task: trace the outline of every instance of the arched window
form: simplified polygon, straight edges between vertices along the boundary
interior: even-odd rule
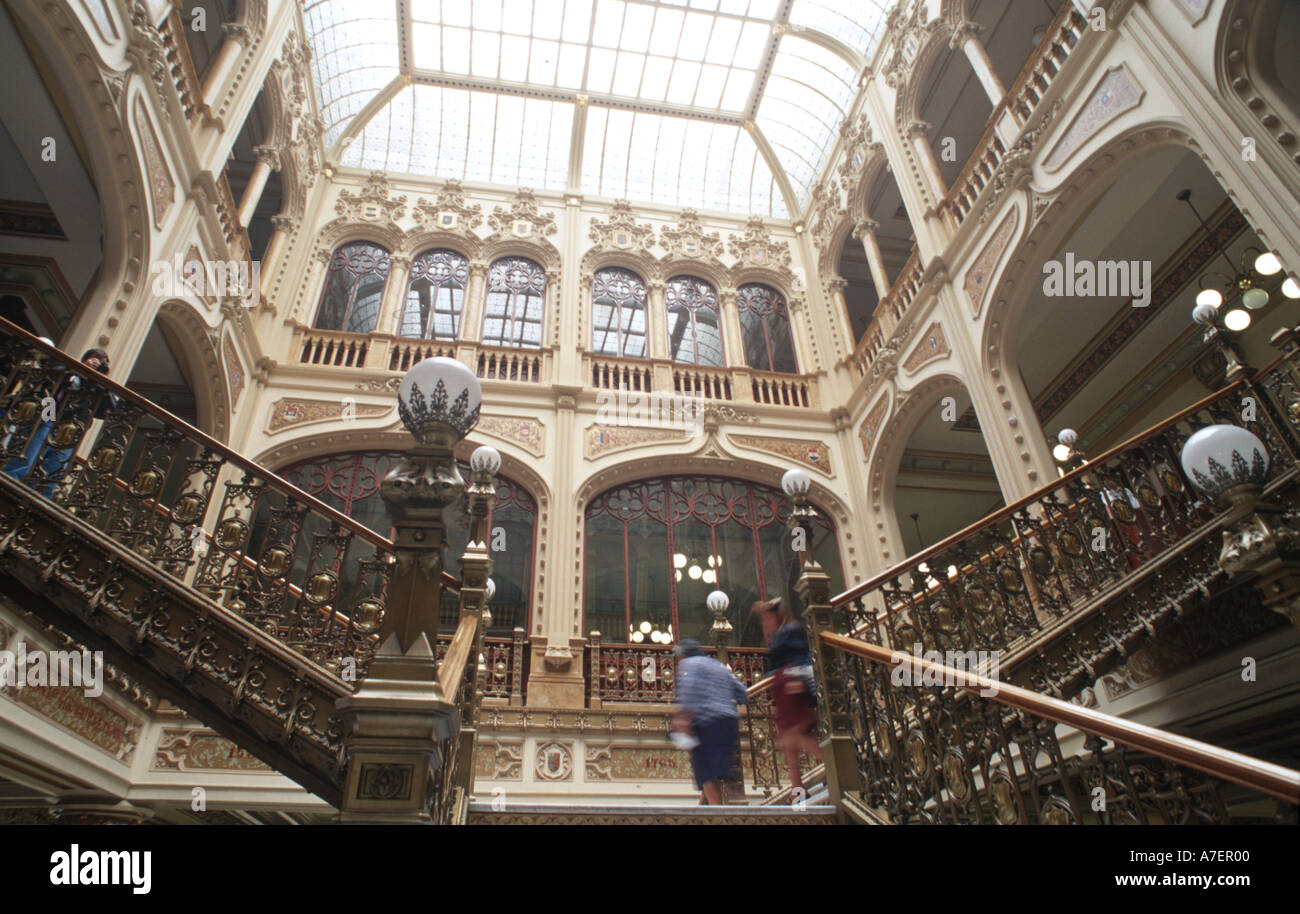
[[[796,373],[798,369],[794,349],[787,306],[783,296],[773,288],[760,284],[745,284],[738,289],[737,301],[746,361],[751,368],[767,371]]]
[[[492,576],[497,589],[491,604],[493,622],[488,634],[507,637],[515,627],[528,627],[536,514],[536,503],[525,489],[500,474],[496,478],[497,503],[490,517],[493,552],[494,566]],[[381,480],[404,456],[397,452],[372,451],[329,455],[300,463],[279,471],[281,476],[302,490],[385,536],[391,533],[391,524],[379,491]],[[447,511],[447,529],[446,570],[457,575],[457,562],[466,545],[469,530],[463,512]],[[458,614],[456,594],[446,591],[440,613],[440,631],[447,635],[454,630]],[[311,542],[311,535],[328,533],[321,518],[310,514],[299,536],[301,542]],[[467,484],[470,476],[467,464],[458,464]]]
[[[539,264],[522,257],[507,257],[496,261],[490,266],[482,338],[482,342],[493,345],[535,348],[541,347],[546,281],[545,272]]]
[[[441,340],[454,340],[458,337],[469,273],[469,264],[465,257],[452,250],[436,249],[423,252],[412,261],[399,329],[399,336]]]
[[[601,354],[640,358],[646,356],[646,311],[647,291],[644,281],[633,271],[616,267],[607,267],[595,272],[592,288],[593,316],[592,351]]]
[[[673,361],[710,366],[722,366],[725,362],[721,334],[718,295],[709,283],[692,276],[679,276],[668,281],[665,292],[669,353]]]
[[[711,476],[659,477],[631,483],[602,493],[589,504],[585,518],[585,629],[600,631],[608,643],[677,641],[688,636],[709,644],[712,617],[705,604],[709,592],[720,588],[731,598],[727,616],[734,629],[734,644],[757,647],[763,643],[761,625],[749,610],[754,602],[779,595],[791,600],[793,550],[785,524],[789,503],[781,491],[746,481]],[[811,548],[832,580],[832,593],[843,586],[834,526],[819,513]]]
[[[379,245],[365,241],[356,241],[342,245],[335,250],[330,262],[315,323],[316,329],[335,330],[357,333],[369,333],[374,331],[391,265],[389,252]]]

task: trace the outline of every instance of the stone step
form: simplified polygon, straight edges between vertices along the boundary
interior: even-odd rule
[[[472,825],[537,825],[554,824],[577,825],[833,825],[839,821],[836,808],[828,805],[809,805],[799,808],[784,806],[725,806],[605,805],[589,804],[579,805],[510,803],[503,809],[494,809],[490,800],[470,803],[468,821]]]

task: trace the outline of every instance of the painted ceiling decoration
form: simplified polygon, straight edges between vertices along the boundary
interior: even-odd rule
[[[781,218],[804,210],[852,105],[859,76],[885,31],[886,0],[398,0],[302,0],[327,157],[345,166],[616,198],[684,208]]]

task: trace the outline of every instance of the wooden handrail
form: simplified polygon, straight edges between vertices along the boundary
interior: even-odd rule
[[[1046,52],[1055,41],[1058,34],[1065,23],[1075,13],[1072,2],[1063,2],[1056,15],[1046,29],[1043,36],[1029,56],[1014,82],[1005,92],[1003,100],[1008,102],[1018,98],[1023,91],[1037,64],[1044,56]]]
[[[940,681],[977,693],[991,700],[1170,761],[1290,803],[1300,803],[1300,772],[1289,768],[1064,701],[908,654],[829,632],[818,632],[824,644],[849,654],[892,667],[900,663],[910,663],[914,681]]]
[[[1093,471],[1098,466],[1122,452],[1140,445],[1164,432],[1208,405],[1226,397],[1246,383],[1246,379],[1240,379],[1188,407],[1166,420],[1134,436],[998,511],[983,518],[856,586],[832,597],[832,606],[838,606],[862,596],[901,574],[905,573],[982,529],[1001,523],[1029,505],[1037,502],[1054,490],[1061,489],[1070,483]]]
[[[456,698],[474,642],[480,617],[475,613],[465,613],[461,617],[456,631],[439,667],[438,674],[439,686],[445,699],[454,702]]]

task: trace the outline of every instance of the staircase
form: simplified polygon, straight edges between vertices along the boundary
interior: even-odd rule
[[[742,724],[754,783],[766,804],[728,807],[557,806],[471,802],[475,709],[485,687],[484,644],[472,586],[440,573],[440,586],[463,590],[461,624],[438,656],[436,683],[445,699],[435,752],[439,773],[427,787],[432,821],[488,823],[807,824],[905,822],[1231,821],[1244,795],[1270,797],[1280,811],[1300,799],[1300,773],[1091,712],[1081,717],[1069,701],[1148,639],[1193,619],[1204,605],[1233,606],[1233,637],[1279,623],[1250,576],[1230,575],[1216,561],[1219,537],[1237,520],[1199,499],[1178,466],[1177,451],[1192,429],[1215,422],[1240,422],[1235,405],[1248,394],[1261,404],[1253,429],[1274,456],[1264,490],[1271,503],[1296,505],[1300,373],[1295,346],[1252,381],[1240,381],[1023,500],[832,600],[824,573],[809,559],[799,583],[816,657],[826,765],[803,765],[813,796],[794,807],[768,708],[770,680],[755,684]],[[395,545],[130,391],[80,365],[9,323],[0,321],[4,464],[35,454],[31,441],[51,442],[22,480],[0,473],[0,589],[39,623],[56,628],[338,809],[351,789],[347,727],[337,707],[361,707],[366,682],[392,681],[402,664],[379,640],[389,610],[422,594]],[[929,667],[946,685],[908,689],[893,682],[894,650],[916,645],[939,650],[999,651],[999,683],[938,663],[915,661],[917,675]],[[1090,808],[1097,788],[1111,801],[1108,814]],[[979,697],[990,684],[1005,686],[1001,697]]]

